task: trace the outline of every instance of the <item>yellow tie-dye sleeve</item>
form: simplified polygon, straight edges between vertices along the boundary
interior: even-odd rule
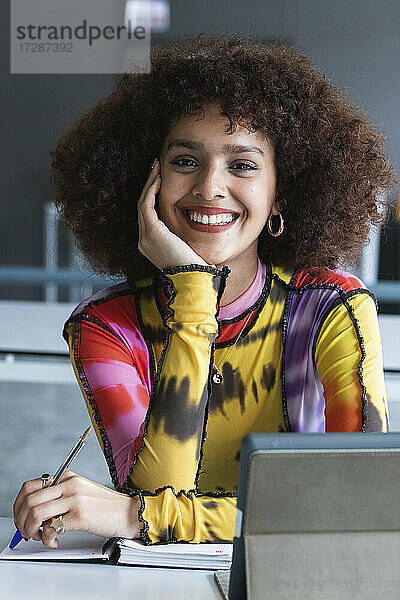
[[[221,285],[221,272],[210,267],[209,271],[180,270],[169,275],[174,287],[174,294],[169,304],[170,314],[165,321],[168,332],[168,338],[157,367],[156,381],[153,385],[142,444],[129,474],[132,484],[139,489],[153,492],[158,488],[169,485],[177,491],[195,489],[207,416],[207,408],[210,391],[209,375],[212,343],[218,334],[217,310],[218,292]]]
[[[194,491],[176,493],[169,487],[154,495],[140,494],[142,503],[139,513],[142,524],[141,537],[147,544],[172,541],[185,541],[191,543],[214,542],[232,542],[234,536],[236,517],[236,496],[217,497],[206,495],[197,495]]]
[[[389,426],[388,407],[384,379],[381,340],[375,303],[372,297],[366,293],[358,293],[349,297],[332,310],[324,321],[316,342],[315,362],[324,390],[325,403],[326,431],[377,431],[388,432]]]

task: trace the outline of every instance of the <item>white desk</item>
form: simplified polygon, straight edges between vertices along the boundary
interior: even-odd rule
[[[0,560],[0,597],[9,600],[76,600],[109,600],[187,600],[222,600],[214,579],[213,571],[143,567],[121,566],[106,564],[37,562],[33,561],[12,561]],[[15,527],[12,518],[0,517],[0,545],[2,550],[15,532]]]

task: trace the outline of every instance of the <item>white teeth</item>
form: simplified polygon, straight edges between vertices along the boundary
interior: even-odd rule
[[[213,215],[208,216],[204,214],[200,214],[194,211],[188,211],[189,216],[191,220],[204,224],[215,225],[221,224],[225,224],[231,222],[235,219],[235,215],[231,213],[227,214],[223,214]]]

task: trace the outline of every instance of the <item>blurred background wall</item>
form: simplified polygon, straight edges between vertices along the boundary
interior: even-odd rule
[[[115,75],[10,75],[8,3],[2,3],[0,68],[1,168],[0,179],[0,276],[0,348],[0,515],[10,515],[12,502],[22,481],[57,467],[67,448],[87,426],[88,416],[68,361],[65,342],[61,338],[62,323],[74,305],[104,284],[94,278],[84,285],[46,285],[28,278],[23,282],[5,278],[3,268],[55,265],[80,271],[82,262],[66,232],[54,238],[48,228],[54,221],[47,208],[53,194],[49,180],[50,150],[63,130],[96,101],[110,92],[115,82]],[[386,134],[386,150],[399,178],[400,168],[400,132],[399,111],[400,89],[400,3],[396,0],[225,0],[169,0],[171,25],[166,32],[152,34],[152,44],[160,44],[184,34],[249,32],[261,41],[284,40],[305,54],[347,93],[352,102],[363,108]],[[400,430],[400,390],[398,357],[400,353],[394,333],[399,324],[399,223],[393,220],[387,229],[372,239],[372,254],[360,268],[372,289],[376,288],[385,330],[384,341],[385,363],[393,428]],[[72,469],[105,484],[109,483],[108,472],[93,434],[85,449]],[[398,184],[390,198],[393,208],[397,205],[399,190]],[[47,300],[47,304],[59,304],[39,313],[34,311]],[[31,318],[19,319],[18,314],[27,314],[28,308],[33,311]],[[41,315],[52,313],[45,323]]]

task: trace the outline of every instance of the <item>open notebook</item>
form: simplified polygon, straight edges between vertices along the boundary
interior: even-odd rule
[[[70,531],[58,537],[59,541],[59,547],[55,549],[45,547],[42,543],[31,539],[26,543],[23,539],[13,550],[9,549],[10,540],[5,549],[0,553],[0,559],[15,560],[42,560],[77,561],[98,560],[114,564],[185,568],[214,570],[230,568],[232,557],[232,544],[223,544],[207,543],[197,544],[181,543],[159,544],[147,546],[140,541],[121,538],[113,538],[107,539],[87,533],[78,531]]]

